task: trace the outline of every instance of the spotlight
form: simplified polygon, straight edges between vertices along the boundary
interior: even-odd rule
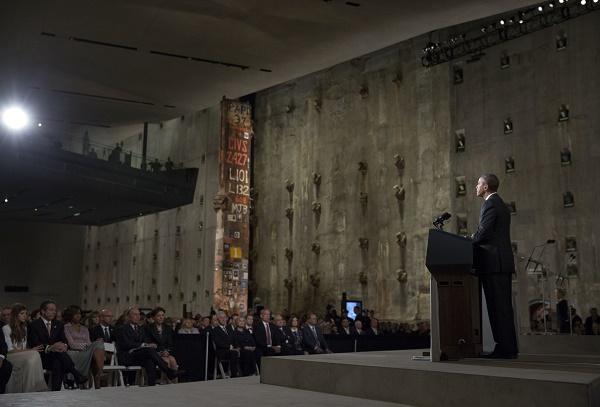
[[[29,122],[29,118],[26,112],[22,109],[18,107],[10,107],[2,112],[2,121],[6,127],[12,130],[21,130],[27,126]]]
[[[599,0],[593,0],[593,3],[598,3]]]
[[[554,5],[553,3],[549,3],[548,7],[549,5],[549,9],[550,7],[551,9],[555,6]]]
[[[538,9],[539,12],[543,12],[543,6],[539,6]]]
[[[38,127],[42,127],[42,123],[40,121],[37,125]]]
[[[8,203],[9,199],[8,201],[8,198],[4,198],[4,202],[7,203]]]
[[[582,5],[586,5],[586,0],[581,0],[580,3]]]
[[[559,3],[562,4],[564,3],[564,0],[559,0]]]
[[[500,23],[501,25],[505,25],[505,20],[503,19],[499,21],[501,22]]]

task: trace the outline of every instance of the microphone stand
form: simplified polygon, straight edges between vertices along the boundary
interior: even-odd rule
[[[542,265],[541,274],[540,272],[542,287],[542,306],[543,314],[542,312],[544,327],[544,335],[548,334],[547,333],[547,322],[545,301],[546,295],[546,286],[545,281],[547,278],[546,271],[543,265],[540,261],[542,257],[546,247],[550,244],[554,244],[556,241],[549,239],[545,243],[535,246],[532,250],[525,266],[525,275],[527,275],[528,266],[531,262],[535,262],[535,266],[532,275],[537,275],[538,266]],[[534,254],[536,250],[541,247],[542,249],[537,257],[537,260],[534,259]]]

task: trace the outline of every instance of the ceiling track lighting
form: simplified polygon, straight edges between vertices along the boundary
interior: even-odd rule
[[[467,56],[482,55],[484,49],[503,43],[566,21],[573,18],[579,17],[594,11],[600,10],[599,0],[581,0],[569,2],[568,0],[555,0],[535,5],[499,19],[491,24],[483,24],[477,32],[470,31],[470,36],[466,33],[455,35],[447,40],[435,43],[430,42],[424,47],[421,62],[424,67],[429,67],[444,63]]]

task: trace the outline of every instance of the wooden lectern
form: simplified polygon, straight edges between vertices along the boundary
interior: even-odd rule
[[[432,276],[431,285],[431,361],[454,360],[466,357],[478,357],[482,351],[481,312],[481,299],[478,278],[472,273],[473,263],[473,249],[472,240],[436,229],[431,229],[429,233],[426,260],[426,265]]]

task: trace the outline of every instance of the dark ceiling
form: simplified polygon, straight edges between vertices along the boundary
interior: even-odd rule
[[[319,70],[430,31],[532,4],[526,0],[433,0],[428,2],[392,0],[356,0],[352,2],[337,0],[93,0],[2,0],[0,4],[0,48],[3,52],[0,67],[0,107],[16,101],[31,109],[39,120],[59,126],[86,124],[97,125],[116,125],[163,120],[215,104],[224,96],[239,97]]]

